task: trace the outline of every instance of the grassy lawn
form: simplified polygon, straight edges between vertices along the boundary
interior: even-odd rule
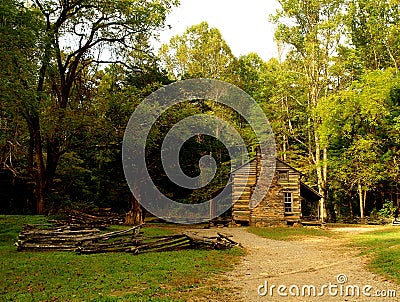
[[[400,283],[400,228],[396,227],[392,227],[384,230],[368,232],[367,233],[357,234],[353,239],[354,245],[361,248],[363,254],[370,256],[369,266],[371,270],[381,275],[387,276],[388,278],[392,279],[398,283]]]
[[[217,274],[230,269],[242,253],[238,248],[226,251],[215,251],[195,250],[135,255],[123,253],[119,253],[88,255],[80,255],[70,252],[17,252],[14,243],[21,228],[24,223],[46,223],[46,218],[38,216],[0,216],[0,295],[3,301],[186,301],[196,296],[209,297],[219,297],[223,300],[227,293],[223,283],[214,281],[219,278]],[[145,235],[172,234],[170,230],[159,228],[144,228]]]
[[[287,241],[298,240],[306,237],[315,236],[319,237],[322,236],[326,237],[330,237],[335,236],[329,230],[311,227],[275,227],[263,228],[249,227],[248,231],[256,235],[267,238],[275,240],[280,240]]]

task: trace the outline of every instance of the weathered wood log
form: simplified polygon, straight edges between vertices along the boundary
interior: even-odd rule
[[[73,231],[66,229],[53,229],[53,230],[28,227],[29,231],[22,231],[19,236],[19,240],[16,244],[18,247],[18,251],[25,250],[53,250],[59,248],[59,250],[74,250],[79,247],[91,245],[96,247],[96,244],[102,244],[102,241],[109,241],[108,243],[103,245],[104,246],[99,245],[98,248],[108,246],[112,247],[113,245],[117,246],[122,244],[129,245],[138,245],[138,240],[134,238],[141,226],[136,226],[131,228],[102,234],[99,233],[100,231],[96,229]],[[110,239],[118,238],[115,240],[110,240]]]
[[[19,237],[40,238],[54,238],[52,237],[56,236],[59,238],[70,238],[72,237],[77,238],[82,237],[93,236],[99,233],[101,231],[99,230],[88,230],[84,232],[72,232],[66,231],[62,232],[56,231],[57,232],[49,231],[44,232],[37,230],[39,231],[20,232]]]
[[[79,232],[75,231],[55,231],[39,230],[35,231],[23,232],[18,237],[24,238],[28,237],[30,238],[37,239],[50,240],[56,236],[57,239],[68,238],[74,241],[96,240],[103,239],[107,239],[124,235],[128,235],[135,230],[141,226],[137,226],[128,229],[100,234],[96,234],[101,230],[83,230]]]
[[[223,249],[227,249],[236,246],[240,245],[239,244],[232,240],[228,238],[229,237],[220,233],[217,233],[218,237],[212,236],[214,237],[208,237],[200,236],[196,233],[188,233],[186,234],[192,241],[193,245],[198,246],[196,247],[200,248]]]
[[[75,210],[64,212],[65,219],[60,221],[52,221],[58,224],[66,224],[72,227],[72,226],[77,228],[82,227],[90,227],[90,226],[99,228],[104,229],[111,225],[120,225],[124,224],[125,217],[126,216],[122,214],[112,213],[109,211],[107,211],[111,209],[101,209],[98,211],[93,211],[89,213],[79,211]]]
[[[74,251],[77,247],[74,245],[48,244],[42,243],[44,244],[30,243],[23,243],[17,245],[17,251],[68,251]]]
[[[21,232],[17,244],[19,252],[24,250],[31,251],[75,251],[81,254],[86,254],[116,252],[125,252],[134,254],[152,252],[172,251],[197,248],[208,249],[226,249],[238,245],[226,235],[219,233],[215,236],[202,236],[197,233],[185,233],[166,236],[160,236],[144,237],[142,232],[140,232],[141,226],[135,226],[127,229],[104,233],[101,233],[99,229],[90,229],[72,230],[68,227],[46,228],[42,226],[38,226],[26,225]]]
[[[138,246],[139,251],[149,250],[152,249],[156,249],[165,247],[169,246],[173,246],[185,243],[189,244],[190,242],[189,238],[186,236],[180,236],[182,237],[174,238],[169,240],[157,241],[146,244],[142,244]]]
[[[94,244],[88,247],[82,247],[77,250],[80,253],[86,254],[106,252],[128,252],[136,254],[139,253],[173,251],[177,250],[198,248],[215,249],[226,249],[239,244],[230,239],[225,235],[221,234],[213,237],[204,237],[193,234],[177,234],[179,235],[163,236],[158,236],[146,238],[146,242],[137,241],[136,246],[130,246],[129,242],[122,245]],[[227,237],[230,240],[226,240]]]
[[[217,233],[220,237],[226,240],[232,244],[234,246],[241,246],[240,244],[230,239],[229,236],[226,235],[221,233]]]
[[[173,246],[169,246],[156,249],[152,250],[148,250],[142,251],[142,253],[145,252],[158,252],[156,253],[162,252],[175,251],[184,250],[193,249],[193,247],[190,243],[186,243],[186,244],[177,245]],[[141,253],[140,249],[138,249],[138,253]]]
[[[132,247],[112,247],[99,249],[93,248],[83,248],[79,247],[74,251],[80,254],[94,254],[116,252],[130,252],[131,248]]]

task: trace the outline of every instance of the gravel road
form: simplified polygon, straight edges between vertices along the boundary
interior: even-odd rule
[[[232,301],[359,301],[377,302],[382,301],[400,301],[400,286],[385,279],[367,270],[366,265],[367,259],[361,256],[359,251],[349,247],[349,235],[359,232],[371,231],[376,228],[350,228],[334,229],[339,235],[332,238],[322,237],[312,237],[296,241],[279,241],[262,238],[249,232],[244,228],[231,228],[219,230],[223,233],[233,235],[232,239],[239,243],[246,249],[247,253],[233,271],[229,272],[224,278],[228,280],[229,285],[232,289]],[[380,297],[376,294],[389,295],[394,289],[397,293],[397,298]],[[281,289],[281,295],[277,292],[280,285]],[[315,286],[315,297],[312,286]],[[357,295],[357,288],[361,290]]]

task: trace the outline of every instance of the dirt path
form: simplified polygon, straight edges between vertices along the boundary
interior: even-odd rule
[[[359,251],[350,249],[346,244],[348,240],[346,236],[339,236],[333,238],[319,237],[309,238],[299,241],[277,241],[263,238],[247,232],[244,228],[221,229],[223,233],[232,235],[234,240],[240,243],[248,251],[236,268],[226,276],[231,286],[235,300],[250,301],[390,301],[400,301],[400,286],[370,272],[365,268],[366,258],[359,256]],[[310,296],[307,287],[303,295],[302,290],[305,285],[315,286],[317,295],[321,292],[324,285],[329,286],[330,284],[339,286],[331,288],[332,296],[328,288],[324,288],[324,296],[313,297],[312,288]],[[385,298],[374,296],[377,290],[396,290],[398,298]],[[340,233],[352,234],[356,232],[366,232],[374,229],[344,228],[335,230]],[[277,291],[277,287],[281,285],[288,287],[284,292],[289,296],[280,296]],[[371,297],[364,296],[362,292],[364,286],[371,286],[370,293]],[[353,294],[350,286],[358,286],[361,292],[359,296]],[[293,297],[289,291],[290,286],[294,294],[299,288],[299,296]],[[260,292],[267,295],[261,296],[258,292],[258,288],[262,285]],[[268,289],[265,293],[265,282],[268,282]],[[351,295],[346,297],[346,287]],[[271,295],[271,287],[276,286]],[[338,295],[333,296],[336,290]]]

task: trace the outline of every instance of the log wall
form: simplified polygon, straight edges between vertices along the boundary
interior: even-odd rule
[[[232,209],[232,218],[235,223],[246,224],[257,226],[286,225],[288,223],[300,222],[301,216],[300,178],[302,174],[280,160],[276,160],[276,172],[272,182],[266,195],[260,203],[253,209],[248,208],[255,184],[259,186],[267,186],[266,180],[259,178],[259,170],[260,156],[256,160],[254,160],[235,171],[232,175],[232,184],[233,198],[239,197],[233,204]],[[292,193],[292,212],[285,214],[284,193]],[[241,184],[245,184],[245,189],[243,193],[238,192]],[[246,182],[246,174],[250,175]]]
[[[286,224],[285,220],[282,187],[278,183],[277,179],[279,174],[277,172],[272,182],[266,195],[260,203],[252,210],[250,218],[250,225],[258,227],[264,227],[269,226],[282,225]]]
[[[282,188],[282,193],[284,192],[292,193],[292,213],[285,213],[285,220],[292,222],[296,222],[300,220],[301,216],[301,207],[300,184],[300,180],[301,174],[297,171],[288,165],[281,161],[277,160],[276,165],[276,169],[278,173],[287,173],[289,179],[285,180],[278,177],[278,183]],[[282,195],[282,204],[284,204],[284,199],[283,194]]]
[[[232,174],[232,193],[233,199],[232,214],[232,218],[234,222],[241,223],[250,223],[250,213],[251,211],[249,207],[252,192],[257,180],[257,161],[253,160],[243,166],[237,170]],[[244,184],[244,189],[241,193],[243,186]]]

